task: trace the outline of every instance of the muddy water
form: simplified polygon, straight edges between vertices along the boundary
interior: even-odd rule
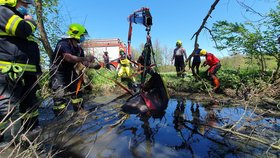
[[[170,99],[168,106],[164,113],[156,115],[149,115],[143,116],[123,113],[120,108],[127,97],[112,96],[108,97],[104,97],[95,98],[90,102],[86,106],[88,113],[77,115],[69,110],[67,114],[60,118],[54,119],[52,115],[46,114],[48,110],[46,107],[45,112],[46,116],[41,116],[45,126],[43,135],[41,136],[44,141],[44,149],[45,153],[53,151],[51,154],[57,154],[52,157],[72,157],[107,158],[111,157],[118,158],[128,157],[139,158],[169,158],[204,157],[280,157],[280,151],[274,150],[268,146],[254,141],[249,141],[240,137],[213,127],[221,127],[238,129],[239,132],[258,137],[264,137],[272,142],[279,141],[280,136],[280,120],[275,118],[264,118],[252,113],[253,109],[246,109],[245,107],[231,108],[230,105],[215,105],[208,103],[193,102],[187,99],[177,98]],[[64,151],[59,153],[54,153],[57,151]],[[238,125],[233,125],[238,121]],[[48,117],[49,120],[43,118]]]

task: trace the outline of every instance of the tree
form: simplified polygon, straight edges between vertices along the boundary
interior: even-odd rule
[[[276,38],[280,33],[280,22],[279,18],[280,12],[280,1],[276,10],[271,10],[267,17],[263,21],[259,21],[257,24],[249,23],[232,23],[225,21],[219,21],[214,24],[212,28],[212,32],[215,40],[219,42],[219,45],[217,45],[217,49],[221,50],[228,49],[233,52],[239,52],[247,55],[258,60],[261,72],[266,72],[266,62],[264,56],[267,55],[273,56],[277,62],[277,67],[274,74],[274,80],[279,76],[280,60],[279,47],[277,47],[277,42]]]
[[[58,4],[59,0],[36,0],[35,3],[35,10],[32,12],[36,14],[37,20],[38,33],[36,35],[41,43],[40,47],[42,54],[42,61],[44,66],[47,64],[46,59],[46,57],[50,58],[53,53],[53,49],[55,45],[57,40],[62,33],[60,25],[61,24],[59,20],[62,19],[59,17],[58,10]]]
[[[161,46],[159,41],[157,39],[153,44],[154,57],[156,61],[158,66],[164,65],[163,64],[163,55],[162,51],[163,53],[163,48]]]
[[[275,10],[271,10],[268,15],[268,20],[267,20],[262,24],[267,28],[264,32],[264,37],[263,41],[264,45],[266,45],[265,49],[269,55],[273,56],[277,61],[277,67],[274,74],[274,80],[280,77],[280,43],[277,41],[280,36],[280,2],[278,2],[278,4]],[[278,47],[277,45],[278,43]]]

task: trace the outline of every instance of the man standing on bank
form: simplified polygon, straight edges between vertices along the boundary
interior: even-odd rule
[[[181,77],[184,78],[185,66],[185,60],[183,59],[187,59],[186,51],[185,50],[182,45],[182,43],[179,39],[176,43],[176,48],[174,50],[171,62],[173,63],[173,60],[175,60],[174,66],[176,67],[177,77]]]

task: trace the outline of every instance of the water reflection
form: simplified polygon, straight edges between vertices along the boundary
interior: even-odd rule
[[[150,117],[149,115],[143,115],[140,117],[140,121],[142,121],[142,123],[141,128],[143,129],[143,133],[138,133],[140,134],[136,135],[136,132],[132,134],[134,135],[131,140],[130,142],[129,149],[133,157],[137,157],[135,158],[142,157],[144,153],[138,152],[138,148],[141,147],[140,144],[144,143],[142,144],[145,146],[143,146],[146,150],[145,151],[145,157],[150,158],[152,157],[152,153],[151,151],[154,140],[152,136],[154,135],[153,130],[151,129],[149,121]],[[142,137],[143,136],[145,137]]]
[[[191,109],[192,119],[193,128],[194,128],[193,130],[200,133],[200,134],[204,135],[204,131],[205,131],[203,123],[200,117],[200,114],[199,103],[192,101],[190,109]]]
[[[197,157],[260,157],[266,156],[267,152],[274,157],[278,155],[277,151],[268,151],[268,147],[258,143],[252,142],[247,142],[244,145],[244,140],[212,127],[221,127],[227,124],[231,124],[237,121],[245,113],[246,116],[255,116],[252,111],[247,110],[243,108],[224,108],[214,102],[208,103],[203,103],[182,98],[175,99],[170,99],[167,109],[164,111],[149,113],[142,115],[129,114],[121,112],[121,105],[115,102],[102,106],[96,110],[92,111],[82,126],[75,130],[79,135],[80,142],[84,142],[76,146],[70,144],[69,147],[79,149],[80,154],[92,158],[122,157],[143,158],[171,157],[174,158]],[[271,129],[272,133],[271,135],[279,139],[279,119],[273,118],[262,119],[253,123],[258,127],[269,120],[273,120],[273,125],[266,124],[266,128],[261,129]],[[278,126],[278,128],[273,127]]]
[[[185,99],[178,99],[177,102],[177,104],[174,112],[173,115],[174,118],[173,119],[174,128],[177,132],[179,136],[181,139],[181,144],[173,146],[169,146],[172,148],[177,151],[182,150],[189,150],[192,156],[193,157],[194,157],[194,153],[190,144],[192,143],[188,142],[190,140],[191,136],[187,139],[185,139],[184,135],[182,130],[185,128],[189,128],[185,125],[186,116],[185,112],[186,104]]]
[[[174,116],[173,121],[175,130],[178,132],[180,132],[184,127],[185,122],[184,122],[186,118],[185,115],[185,110],[186,104],[184,99],[179,99],[178,98],[177,103],[173,116]]]
[[[208,131],[212,129],[212,127],[216,127],[214,126],[218,125],[218,115],[215,113],[218,113],[220,111],[218,107],[217,109],[218,105],[218,104],[214,102],[209,102],[211,103],[205,104],[205,108],[204,109],[206,113],[205,118],[205,124],[207,125],[206,127],[206,131]]]

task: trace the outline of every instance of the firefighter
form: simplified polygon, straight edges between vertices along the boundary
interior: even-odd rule
[[[84,26],[75,23],[70,25],[66,36],[59,40],[57,44],[53,55],[51,59],[51,69],[50,67],[51,74],[51,87],[54,93],[54,97],[53,99],[54,103],[53,110],[56,116],[61,115],[67,108],[67,106],[70,102],[73,106],[74,111],[78,111],[83,109],[83,103],[82,92],[79,91],[77,86],[79,85],[78,82],[81,76],[77,74],[74,68],[75,64],[79,64],[81,63],[86,66],[93,62],[94,58],[93,56],[85,57],[83,49],[80,47],[80,43],[82,43],[85,39],[86,34],[87,36],[87,31]],[[78,91],[78,93],[74,92]]]
[[[178,40],[176,43],[176,48],[174,50],[171,62],[173,63],[174,58],[175,60],[174,66],[176,67],[177,77],[181,77],[184,78],[185,67],[184,58],[187,59],[186,51],[185,50],[182,46],[182,44],[181,40]]]
[[[16,108],[16,105],[19,105],[19,112],[24,131],[32,130],[39,126],[38,117],[39,113],[38,111],[39,103],[36,96],[36,92],[39,88],[37,82],[37,75],[41,74],[40,61],[40,51],[33,35],[36,29],[36,23],[28,13],[27,9],[29,5],[33,4],[33,0],[1,0],[0,3],[0,67],[0,131],[1,138],[3,139],[3,135],[1,133],[6,127],[8,123],[7,121],[14,112]]]
[[[124,51],[123,49],[120,49],[119,53],[120,57],[118,62],[119,62],[118,66],[117,67],[117,72],[118,72],[117,76],[119,79],[120,77],[122,81],[127,80],[128,82],[128,87],[133,90],[136,91],[136,87],[135,83],[136,81],[135,77],[131,76],[132,74],[132,68],[131,61],[130,61],[128,56],[127,55]]]
[[[220,88],[220,84],[219,80],[216,75],[217,71],[221,68],[220,60],[211,53],[209,53],[204,49],[203,48],[200,52],[200,56],[205,56],[206,60],[201,66],[204,67],[207,65],[211,66],[207,69],[206,74],[207,72],[207,77],[212,80],[212,81],[214,85],[213,92],[218,92],[216,91]]]
[[[190,67],[191,67],[191,70],[193,75],[197,80],[197,78],[199,74],[199,68],[201,63],[200,54],[201,48],[200,50],[199,45],[197,42],[195,45],[195,48],[192,53],[188,58],[189,59],[186,59],[190,61],[189,64],[190,65],[192,56],[193,58],[192,63]]]

